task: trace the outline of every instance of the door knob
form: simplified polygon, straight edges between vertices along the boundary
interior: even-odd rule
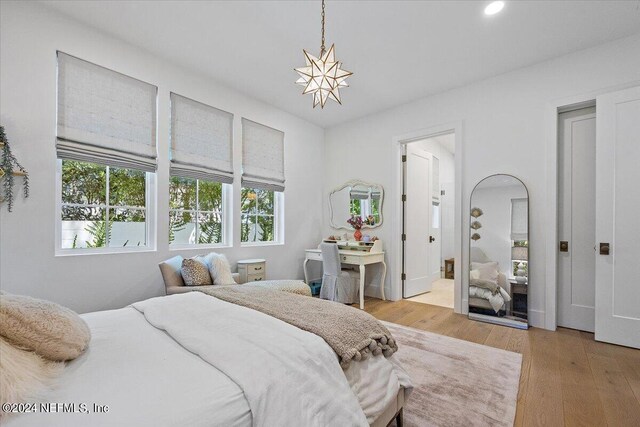
[[[600,255],[610,255],[610,244],[608,243],[600,243]]]
[[[429,242],[431,243],[435,241],[435,238],[433,236],[429,236]]]
[[[562,252],[568,252],[569,248],[569,242],[567,241],[560,241],[559,247],[559,251]]]

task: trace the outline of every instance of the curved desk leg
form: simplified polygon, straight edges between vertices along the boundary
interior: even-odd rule
[[[382,300],[386,300],[385,295],[385,284],[386,272],[387,268],[386,264],[383,259],[382,263],[381,261],[382,266],[382,270],[380,287],[381,291]]]
[[[309,284],[308,271],[307,266],[309,259],[307,258],[306,257],[303,263],[303,267],[305,283],[308,284]]]
[[[360,305],[360,309],[364,309],[364,296],[365,274],[365,266],[361,264],[359,267],[360,276],[359,293]]]

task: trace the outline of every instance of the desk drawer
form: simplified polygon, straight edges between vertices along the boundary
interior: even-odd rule
[[[351,264],[355,264],[357,265],[361,263],[361,257],[353,255],[346,255],[340,254],[340,259],[341,263]]]
[[[265,280],[265,278],[264,274],[260,273],[258,274],[252,274],[247,276],[247,283],[253,282],[254,281],[260,281]]]

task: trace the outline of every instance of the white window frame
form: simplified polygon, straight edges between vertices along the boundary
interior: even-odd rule
[[[66,256],[87,255],[148,252],[153,252],[157,250],[156,231],[157,218],[156,217],[156,211],[157,200],[156,173],[149,172],[145,172],[145,218],[147,242],[145,246],[117,247],[87,248],[62,248],[62,159],[57,159],[56,176],[56,204],[55,227],[55,256]],[[127,208],[123,207],[118,206],[118,208]]]
[[[222,242],[218,243],[192,243],[169,243],[169,251],[175,251],[189,249],[203,249],[230,248],[232,240],[233,220],[232,214],[233,188],[232,184],[221,183],[222,187]],[[196,179],[196,207],[199,207],[199,183],[200,179]],[[197,216],[201,212],[199,209],[189,210]],[[175,211],[183,211],[186,209],[169,209],[169,215]],[[198,224],[196,221],[196,237]],[[201,211],[207,213],[212,211]]]
[[[271,246],[283,245],[285,244],[284,223],[285,212],[284,207],[284,192],[274,191],[274,240],[270,241],[240,242],[241,247]],[[240,206],[240,227],[242,222],[241,220],[243,213]]]

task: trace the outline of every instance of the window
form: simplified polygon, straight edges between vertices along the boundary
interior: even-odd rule
[[[147,173],[141,171],[70,160],[61,160],[60,247],[64,250],[85,250],[101,248],[148,248],[149,244],[149,229],[147,219],[148,181]]]
[[[170,196],[169,241],[172,246],[189,245],[226,245],[225,215],[225,208],[228,189],[228,185],[218,182],[173,176],[170,182]]]
[[[127,252],[155,247],[155,197],[150,197],[155,189],[156,151],[156,111],[157,87],[128,76],[58,51],[57,88],[57,119],[56,152],[58,160],[57,191],[56,254]]]
[[[512,241],[511,257],[512,267],[512,273],[514,277],[517,276],[517,271],[519,268],[519,266],[522,262],[524,271],[525,271],[524,276],[528,276],[528,241],[524,240]]]
[[[264,243],[268,242],[275,243],[282,243],[280,216],[282,209],[282,205],[283,193],[269,190],[243,187],[241,193],[241,243]]]
[[[513,276],[517,275],[518,266],[522,263],[525,272],[524,276],[528,275],[528,198],[516,198],[511,200],[511,231],[510,236],[513,243],[511,253]]]
[[[241,215],[241,242],[246,245],[284,242],[284,212],[283,205],[285,186],[284,161],[284,132],[278,130],[247,119],[242,117],[243,162],[242,167]]]
[[[372,216],[374,223],[380,223],[380,203],[381,193],[374,189],[369,188],[364,191],[360,189],[354,190],[355,189],[350,190],[350,215],[354,216],[359,216],[364,219]]]

